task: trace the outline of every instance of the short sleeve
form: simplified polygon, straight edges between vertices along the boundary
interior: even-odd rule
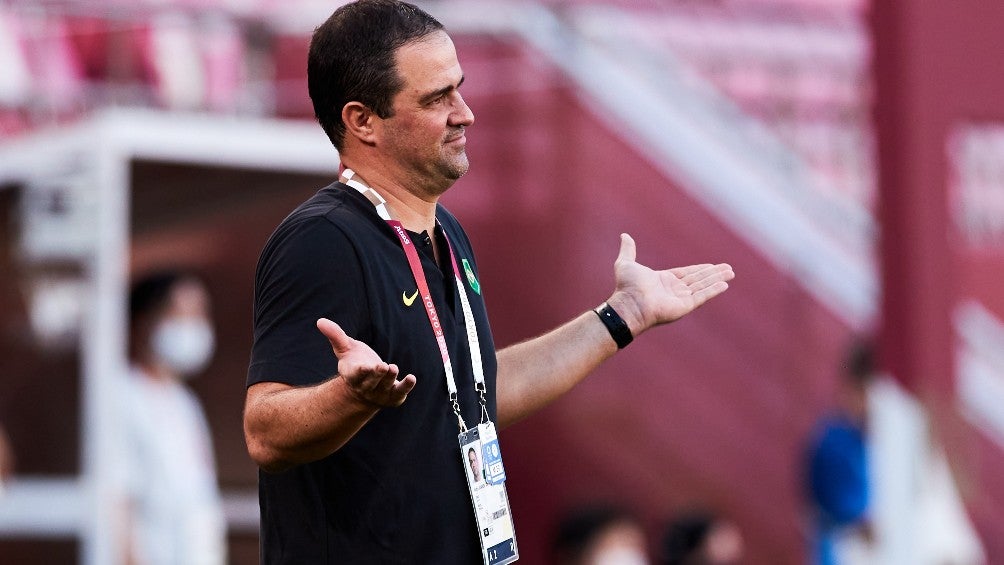
[[[282,224],[269,240],[259,260],[255,280],[253,343],[247,386],[260,382],[279,382],[296,386],[315,384],[334,376],[337,370],[337,360],[328,341],[315,326],[318,318],[325,317],[335,321],[353,338],[366,339],[369,316],[359,258],[352,243],[343,231],[323,216],[314,216]]]

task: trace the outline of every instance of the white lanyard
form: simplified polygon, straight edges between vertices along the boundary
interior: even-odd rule
[[[354,179],[355,173],[346,167],[343,172],[344,183],[356,190],[373,203],[379,216],[393,228],[401,243],[407,258],[441,354],[449,397],[461,432],[467,431],[467,427],[460,413],[458,394],[453,368],[441,323],[437,312],[414,244],[401,223],[391,218],[384,198],[372,188]],[[483,365],[477,330],[472,310],[450,242],[444,230],[443,234],[446,239],[456,284],[460,299],[465,322],[475,384],[482,410],[481,423],[490,421],[486,404],[486,389]]]

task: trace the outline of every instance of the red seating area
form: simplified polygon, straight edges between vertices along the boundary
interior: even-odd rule
[[[0,43],[11,46],[0,69],[0,82],[11,86],[0,92],[0,109],[20,114],[29,127],[63,121],[108,104],[154,106],[172,109],[310,118],[312,112],[304,85],[307,32],[282,30],[269,16],[280,8],[267,2],[243,3],[243,13],[223,2],[176,2],[170,10],[162,6],[107,1],[97,6],[62,2],[31,10],[12,6],[0,7]],[[764,122],[813,169],[820,181],[814,190],[834,190],[870,208],[875,200],[871,131],[869,125],[868,43],[860,21],[864,0],[738,0],[710,3],[621,0],[615,3],[555,0],[542,3],[566,12],[598,5],[618,7],[637,16],[637,27],[660,49],[672,54],[734,101],[746,114]],[[25,128],[8,126],[4,118],[0,135],[15,134]]]
[[[821,3],[728,2],[708,4],[683,4],[670,10],[627,9],[632,32],[651,49],[645,56],[673,58],[665,64],[682,63],[686,70],[710,84],[734,103],[745,115],[760,121],[812,169],[818,181],[810,189],[841,195],[872,210],[876,197],[873,131],[871,125],[870,43],[862,14],[853,8],[829,2],[827,11],[814,10],[802,4],[825,5]]]

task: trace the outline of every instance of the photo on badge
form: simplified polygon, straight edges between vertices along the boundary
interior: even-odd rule
[[[481,443],[479,439],[475,439],[467,444],[462,446],[462,451],[464,455],[464,460],[467,477],[469,485],[472,491],[481,489],[485,486],[483,459]],[[475,436],[478,429],[474,429]]]

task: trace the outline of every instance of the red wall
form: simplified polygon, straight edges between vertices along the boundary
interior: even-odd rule
[[[884,299],[883,303],[885,360],[898,377],[915,390],[932,410],[941,435],[949,444],[968,491],[970,506],[980,525],[992,564],[1004,561],[1004,452],[960,422],[955,406],[953,348],[950,312],[962,297],[976,298],[1000,317],[1004,317],[1004,294],[999,283],[1004,264],[1002,249],[968,249],[960,247],[947,209],[949,168],[947,145],[952,128],[966,122],[987,123],[1004,121],[1004,61],[1001,57],[1004,3],[973,0],[950,2],[900,2],[896,0],[875,0],[873,18],[875,43],[876,117],[879,132]]]

